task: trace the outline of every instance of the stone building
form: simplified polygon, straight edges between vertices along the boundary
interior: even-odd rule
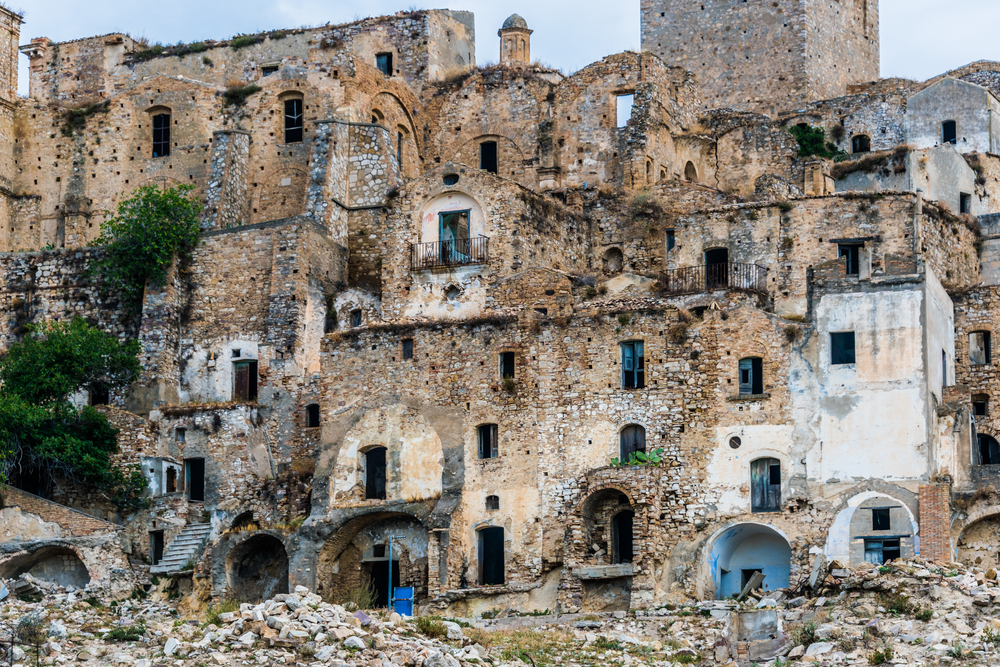
[[[924,83],[878,78],[878,2],[851,0],[835,16],[820,2],[732,6],[643,2],[643,52],[615,54],[568,75],[532,62],[528,21],[514,14],[500,27],[501,64],[477,68],[472,15],[450,10],[418,11],[318,28],[281,30],[189,45],[151,46],[118,33],[57,44],[39,36],[20,48],[31,61],[30,96],[2,104],[9,128],[0,142],[10,181],[0,189],[2,346],[18,340],[28,322],[82,315],[115,335],[142,341],[142,378],[103,408],[120,428],[121,461],[140,463],[149,483],[150,508],[122,518],[93,489],[16,479],[3,518],[18,537],[0,558],[0,577],[27,571],[110,583],[95,554],[115,548],[118,560],[142,558],[198,596],[267,596],[300,584],[336,601],[370,583],[384,605],[390,583],[414,588],[418,607],[471,615],[496,607],[571,611],[639,608],[685,597],[729,597],[760,571],[767,589],[802,581],[819,553],[849,564],[919,554],[930,559],[984,560],[999,551],[1000,500],[991,489],[1000,467],[992,337],[1000,272],[1000,175],[990,122],[1000,65],[983,61]],[[191,185],[204,204],[201,243],[161,286],[147,286],[140,315],[131,317],[87,270],[105,213],[140,184]],[[805,156],[790,127],[820,128],[837,157]],[[953,119],[967,142],[921,140]],[[73,509],[92,516],[94,535],[72,535]],[[13,76],[15,38],[0,57],[5,82]],[[20,18],[8,11],[5,24],[16,36]]]

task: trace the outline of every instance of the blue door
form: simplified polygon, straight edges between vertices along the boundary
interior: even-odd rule
[[[393,598],[393,610],[402,616],[413,617],[413,607],[414,587],[395,587]]]

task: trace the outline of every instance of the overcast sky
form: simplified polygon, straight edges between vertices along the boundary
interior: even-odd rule
[[[21,45],[40,35],[61,41],[118,31],[165,44],[227,38],[235,34],[306,25],[335,24],[409,9],[446,6],[472,11],[476,14],[477,62],[481,64],[498,60],[498,28],[510,13],[520,13],[534,31],[531,51],[537,60],[570,73],[609,54],[639,47],[639,0],[462,0],[412,4],[414,0],[176,0],[163,3],[115,0],[10,0],[15,8],[23,8],[26,23],[22,26]],[[996,0],[881,0],[881,76],[898,76],[922,80],[979,59],[1000,60],[1000,43],[994,35],[1000,21],[1000,3]],[[24,96],[28,93],[27,58],[22,55],[18,91]]]

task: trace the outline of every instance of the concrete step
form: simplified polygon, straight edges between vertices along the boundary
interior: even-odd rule
[[[203,523],[186,525],[179,535],[169,544],[163,558],[154,566],[150,568],[150,573],[169,573],[183,571],[184,567],[194,559],[198,558],[212,529],[211,524]]]

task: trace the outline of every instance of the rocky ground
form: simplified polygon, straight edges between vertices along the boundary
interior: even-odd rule
[[[157,593],[121,601],[101,601],[89,591],[75,591],[31,580],[41,591],[41,600],[23,600],[11,595],[0,604],[0,641],[15,635],[25,643],[3,657],[2,664],[34,665],[36,652],[42,665],[58,664],[199,667],[223,665],[324,665],[362,667],[482,667],[579,667],[597,665],[738,664],[899,665],[1000,665],[1000,584],[995,570],[913,560],[849,570],[834,563],[823,569],[811,597],[787,590],[756,593],[743,602],[713,601],[635,611],[566,616],[517,615],[513,610],[498,611],[494,619],[402,618],[393,613],[353,611],[323,601],[303,588],[262,603],[211,607],[201,618],[180,618],[176,603]]]

